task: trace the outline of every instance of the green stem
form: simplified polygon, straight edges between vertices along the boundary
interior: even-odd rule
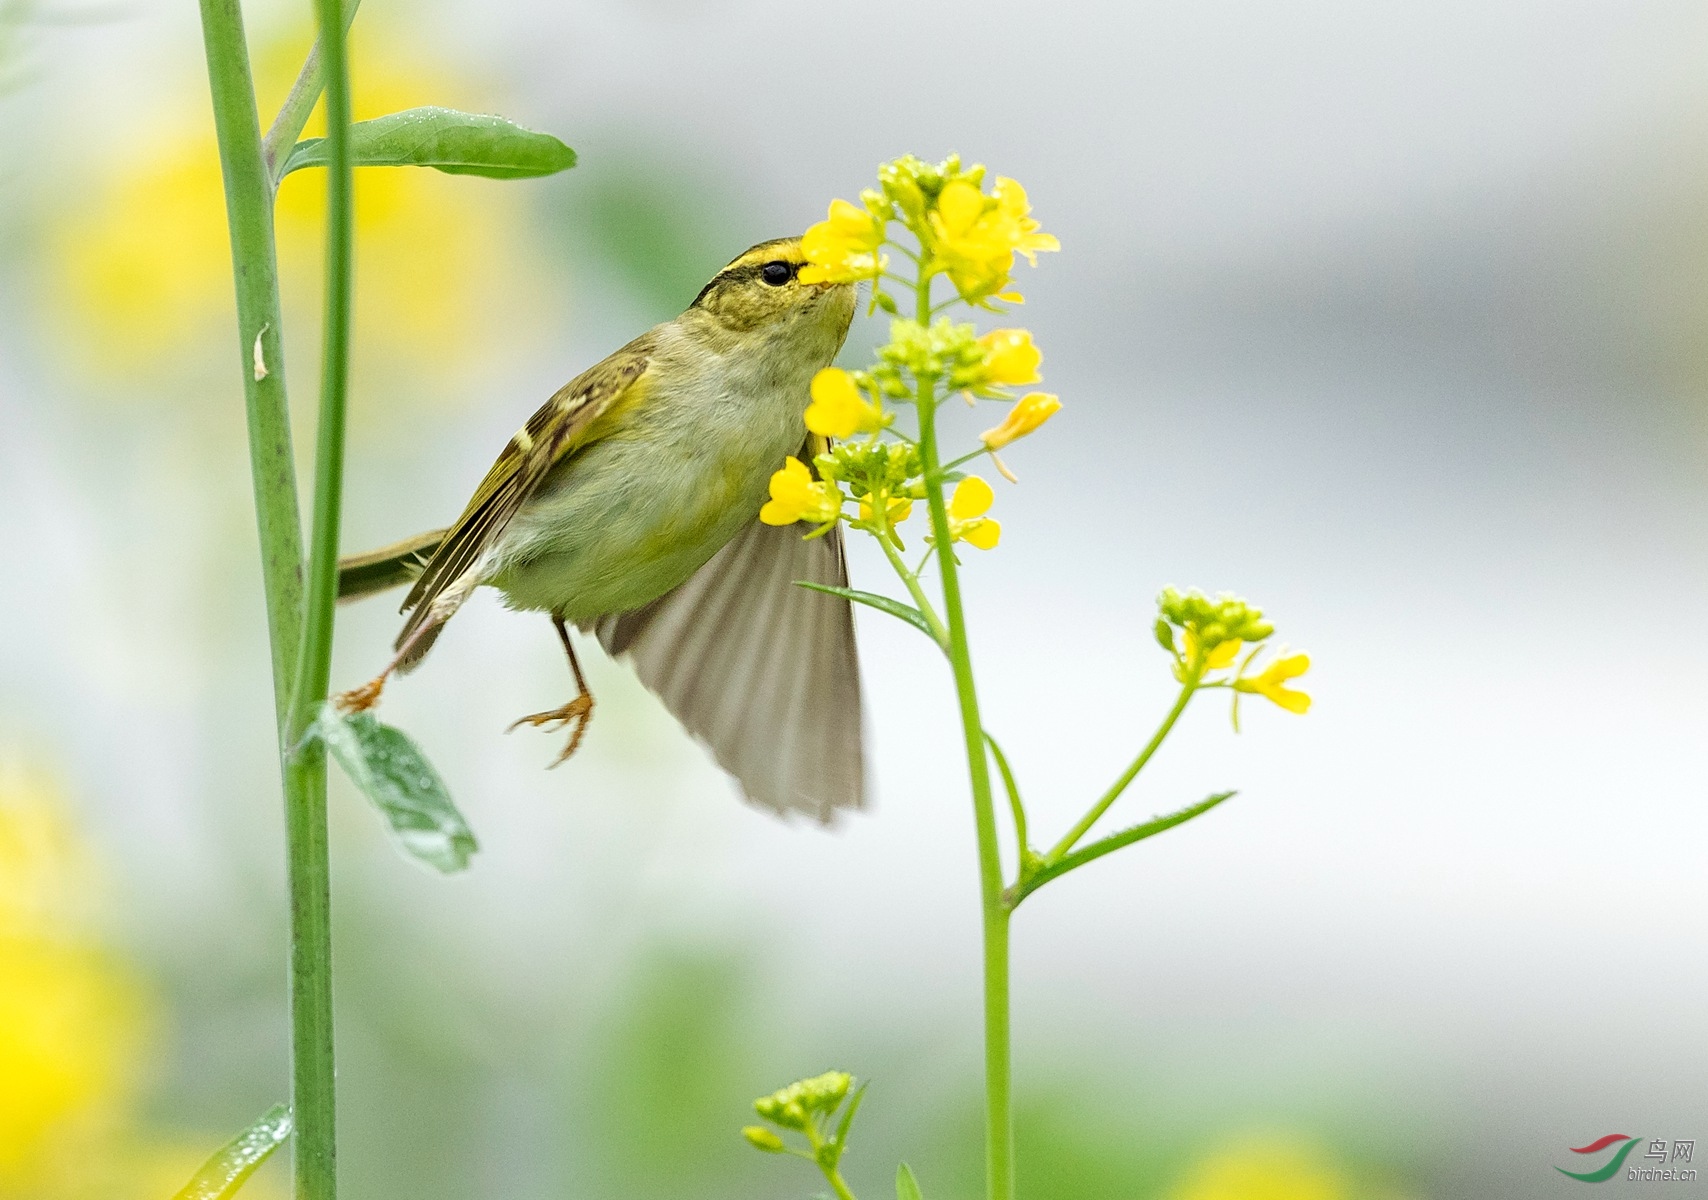
[[[948,648],[948,633],[920,583],[917,574],[909,570],[888,536],[879,535],[876,539],[883,549],[888,559],[930,627],[934,638],[946,653]]]
[[[324,761],[318,747],[293,755],[313,711],[316,677],[324,679],[327,644],[321,597],[305,611],[300,515],[283,372],[282,335],[272,208],[272,184],[263,151],[239,0],[201,0],[201,14],[230,230],[252,470],[270,638],[280,753],[283,761],[290,919],[291,1094],[295,1134],[293,1147],[296,1193],[305,1200],[331,1200],[335,1195],[335,1128],[328,867]],[[324,591],[327,516],[336,527],[336,508],[321,503],[328,480],[322,470],[317,481],[316,531],[317,591]],[[326,462],[328,426],[323,417],[317,460]],[[342,78],[342,29],[339,25],[338,58]],[[304,654],[307,638],[318,646]]]
[[[1017,854],[1023,861],[1029,851],[1029,839],[1027,818],[1016,780],[1004,753],[994,737],[986,733],[985,739],[996,761],[1010,804],[1016,831]]]
[[[259,126],[239,0],[201,0],[200,5],[217,140],[220,152],[235,283],[241,369],[270,644],[276,718],[282,753],[288,751],[288,714],[302,628],[302,554],[300,518],[282,357],[282,329],[270,184],[261,160]]]
[[[324,88],[323,53],[321,40],[317,38],[285,101],[262,142],[262,155],[270,186],[277,187],[284,164],[307,122]],[[344,13],[343,28],[347,31],[362,0],[348,0]]]
[[[1014,1190],[1011,1083],[1011,1038],[1009,1008],[1009,910],[1004,901],[1001,863],[988,762],[973,675],[955,556],[953,552],[935,428],[936,379],[929,377],[918,380],[917,403],[920,454],[942,586],[944,616],[949,633],[948,651],[958,698],[975,815],[983,929],[986,1096],[986,1200],[1013,1200]],[[921,324],[928,324],[932,309],[930,275],[925,273],[917,285],[917,315]]]
[[[322,371],[316,450],[314,507],[302,639],[289,728],[292,745],[302,746],[287,764],[287,827],[292,918],[293,1105],[297,1130],[295,1153],[297,1195],[304,1200],[332,1200],[336,1193],[335,1108],[329,859],[326,813],[327,774],[324,746],[317,740],[303,740],[328,693],[336,596],[352,290],[352,175],[349,152],[350,99],[345,23],[339,0],[316,0],[325,87],[328,164],[328,211]]]
[[[1189,674],[1174,705],[1149,741],[1129,767],[1068,833],[1044,856],[1045,866],[1052,866],[1060,862],[1116,800],[1154,755],[1186,708],[1198,685],[1198,674]]]

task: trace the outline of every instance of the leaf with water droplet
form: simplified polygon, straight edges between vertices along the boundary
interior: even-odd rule
[[[310,733],[324,744],[351,780],[378,809],[404,852],[443,873],[464,870],[478,846],[472,831],[452,801],[441,778],[418,747],[403,731],[379,722],[370,712],[342,713],[329,703],[323,705]]]

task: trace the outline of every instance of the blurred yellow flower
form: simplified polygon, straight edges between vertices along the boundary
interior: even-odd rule
[[[1041,224],[1029,216],[1030,208],[1023,188],[1012,179],[998,178],[993,195],[988,197],[975,185],[961,178],[944,185],[931,219],[933,251],[964,299],[975,300],[996,294],[1007,284],[1016,252],[1024,254],[1035,265],[1036,252],[1059,250],[1059,242],[1053,236],[1036,232]]]
[[[840,513],[841,495],[835,484],[814,480],[808,468],[797,458],[792,457],[785,459],[785,467],[772,475],[769,486],[771,499],[760,510],[760,520],[768,525],[785,526],[804,520],[820,524],[836,520]]]
[[[1233,685],[1238,691],[1262,695],[1287,711],[1297,714],[1304,714],[1311,705],[1311,697],[1303,692],[1286,688],[1285,683],[1304,674],[1310,666],[1310,657],[1303,652],[1279,657],[1256,676],[1237,679]]]
[[[810,389],[812,401],[805,413],[805,422],[809,432],[845,440],[857,433],[871,433],[885,426],[884,414],[867,401],[848,372],[832,367],[820,370],[812,380]]]
[[[810,226],[802,240],[802,252],[808,261],[797,276],[802,283],[850,282],[876,278],[887,266],[887,258],[876,253],[884,240],[884,222],[865,209],[837,198],[830,203],[827,219]]]
[[[1205,656],[1203,667],[1206,671],[1224,669],[1232,665],[1243,645],[1241,639],[1232,639],[1217,642]],[[1189,664],[1199,653],[1198,638],[1192,629],[1188,628],[1183,631],[1183,656]]]
[[[89,1134],[111,1126],[132,1098],[143,1047],[144,1010],[139,985],[92,941],[82,924],[93,874],[88,857],[65,815],[59,796],[43,782],[0,764],[0,1194],[52,1195],[45,1182],[59,1171],[61,1153],[86,1154]]]
[[[204,100],[175,119],[153,117],[130,139],[131,151],[104,162],[101,176],[52,216],[47,312],[74,349],[79,368],[128,382],[175,379],[214,338],[230,338],[234,301],[219,160]],[[515,232],[523,226],[515,189],[414,168],[362,168],[356,175],[356,320],[365,361],[389,381],[399,374],[437,383],[439,373],[486,360],[525,329],[537,304],[538,277]],[[277,249],[290,344],[312,348],[320,303],[325,195],[325,172],[309,169],[285,177],[275,201]],[[358,120],[445,98],[445,72],[419,69],[394,37],[372,37],[355,85]],[[299,63],[306,38],[262,48],[257,55],[258,89],[263,96],[282,97]],[[411,391],[413,400],[449,388]]]
[[[982,516],[994,503],[994,494],[989,484],[979,476],[966,476],[957,486],[949,501],[948,508],[952,541],[964,541],[978,549],[989,550],[998,544],[1001,528],[999,522]]]
[[[1021,329],[998,329],[981,336],[978,342],[985,352],[984,366],[979,379],[980,384],[1000,386],[1015,386],[1038,382],[1040,378],[1038,368],[1041,362],[1041,352],[1036,346],[1029,331]]]
[[[989,451],[999,449],[1037,430],[1063,406],[1055,394],[1034,392],[1027,394],[1016,402],[999,425],[983,432],[979,437]]]
[[[1351,1200],[1353,1194],[1347,1181],[1331,1162],[1281,1139],[1261,1139],[1242,1143],[1204,1160],[1190,1169],[1181,1184],[1168,1195],[1168,1200]]]

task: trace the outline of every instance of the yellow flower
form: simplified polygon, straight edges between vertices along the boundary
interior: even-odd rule
[[[999,449],[1035,431],[1063,406],[1055,394],[1033,392],[1026,395],[1016,402],[999,425],[982,433],[980,439],[989,450]]]
[[[912,500],[907,497],[886,497],[885,507],[887,515],[887,523],[892,526],[904,523],[911,516]],[[873,521],[877,510],[873,503],[873,497],[869,494],[860,500],[860,520],[869,523]]]
[[[1168,1196],[1168,1200],[1348,1200],[1353,1193],[1343,1174],[1318,1154],[1302,1151],[1290,1140],[1267,1138],[1247,1140],[1198,1163]]]
[[[958,484],[948,504],[948,514],[950,518],[951,541],[964,541],[978,549],[988,550],[997,546],[1000,536],[1000,523],[983,516],[994,502],[994,494],[989,484],[978,476],[968,476]]]
[[[1232,665],[1244,643],[1237,638],[1218,642],[1205,656],[1203,667],[1205,671],[1224,669]],[[1191,663],[1199,652],[1197,635],[1189,628],[1183,631],[1183,654],[1187,663]]]
[[[1310,706],[1311,697],[1304,692],[1285,688],[1286,681],[1302,676],[1309,669],[1310,659],[1307,653],[1297,653],[1281,657],[1272,662],[1258,675],[1235,680],[1233,685],[1238,691],[1262,695],[1281,707],[1296,714],[1304,714]]]
[[[1029,217],[1030,208],[1024,190],[1014,180],[998,178],[993,197],[986,197],[975,185],[961,178],[944,186],[931,220],[935,253],[964,299],[974,300],[1000,293],[1007,283],[1016,251],[1025,254],[1034,265],[1036,252],[1060,249],[1055,237],[1037,232],[1040,223]]]
[[[1051,235],[1036,232],[1042,224],[1029,216],[1031,208],[1024,189],[1017,181],[1004,177],[998,177],[994,190],[1000,211],[1013,223],[1016,232],[1013,249],[1026,256],[1031,265],[1036,266],[1036,253],[1043,251],[1060,251],[1059,240]]]
[[[985,352],[984,366],[979,383],[1000,386],[1015,386],[1039,382],[1038,368],[1041,362],[1041,352],[1033,342],[1029,331],[1021,329],[998,329],[979,337],[979,343]]]
[[[852,376],[840,369],[832,367],[820,370],[813,379],[811,385],[812,402],[805,411],[805,424],[811,432],[833,438],[846,439],[857,433],[868,433],[881,429],[887,423],[883,414],[863,397]]]
[[[838,283],[877,278],[887,264],[887,258],[876,253],[884,240],[884,222],[865,209],[840,199],[831,202],[826,220],[812,225],[803,237],[802,251],[808,262],[798,275],[801,283]]]
[[[788,457],[783,468],[772,475],[769,486],[771,499],[762,507],[759,516],[764,523],[776,526],[786,526],[804,520],[819,524],[835,521],[840,514],[841,494],[834,483],[813,480],[809,469],[797,458]]]

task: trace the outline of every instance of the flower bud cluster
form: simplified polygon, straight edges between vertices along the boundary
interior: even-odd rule
[[[852,1076],[845,1072],[831,1071],[812,1078],[800,1080],[754,1102],[754,1108],[759,1116],[785,1129],[805,1132],[817,1118],[827,1117],[837,1109],[848,1094],[853,1082]]]
[[[1273,625],[1264,619],[1262,611],[1230,593],[1221,593],[1213,599],[1194,589],[1183,592],[1168,586],[1158,596],[1159,617],[1156,628],[1157,639],[1172,652],[1176,652],[1171,626],[1182,628],[1198,651],[1208,655],[1227,642],[1259,642],[1273,633]]]
[[[952,389],[971,386],[962,380],[981,378],[986,369],[987,347],[983,345],[973,325],[955,323],[942,317],[928,327],[910,319],[892,320],[889,341],[878,349],[878,362],[870,376],[884,395],[898,399],[913,397],[913,380],[921,378],[946,379]]]

